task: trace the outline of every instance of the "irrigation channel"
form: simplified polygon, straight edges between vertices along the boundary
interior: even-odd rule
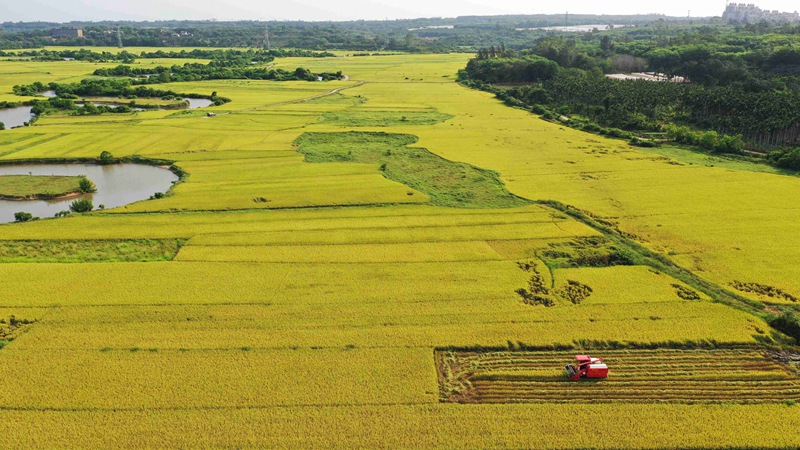
[[[138,164],[126,163],[107,165],[79,164],[29,164],[0,166],[0,175],[33,175],[86,176],[96,184],[97,192],[91,194],[46,200],[0,200],[0,223],[13,222],[15,212],[27,212],[41,218],[52,218],[56,213],[69,209],[69,204],[78,198],[86,198],[91,200],[96,208],[102,204],[108,209],[118,207],[149,198],[157,192],[167,192],[179,178],[170,170],[160,167]]]

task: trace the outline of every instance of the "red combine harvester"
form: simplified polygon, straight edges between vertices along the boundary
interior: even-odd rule
[[[594,358],[587,355],[576,355],[576,364],[572,365],[566,365],[565,368],[570,381],[577,381],[583,378],[600,379],[607,378],[609,370],[607,365],[604,363],[602,358]]]

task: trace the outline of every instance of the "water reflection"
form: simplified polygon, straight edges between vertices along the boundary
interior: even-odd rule
[[[21,201],[0,200],[0,223],[14,222],[14,213],[24,211],[42,218],[52,217],[58,212],[69,209],[69,204],[77,198],[87,198],[92,200],[96,209],[101,203],[108,209],[126,205],[138,201],[147,199],[157,192],[167,192],[178,177],[166,168],[135,164],[94,165],[86,164],[41,164],[28,165],[0,166],[0,175],[36,175],[87,176],[96,184],[97,192],[93,194],[84,194],[78,197],[63,199]]]
[[[21,126],[26,122],[30,121],[33,116],[31,113],[32,108],[28,106],[22,106],[8,109],[0,109],[0,121],[4,124],[6,129],[9,129]]]

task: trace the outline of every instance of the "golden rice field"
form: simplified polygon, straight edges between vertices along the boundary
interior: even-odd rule
[[[225,80],[163,85],[172,91],[222,95],[233,101],[204,111],[145,111],[111,115],[43,117],[33,126],[0,132],[0,159],[97,157],[101,151],[171,160],[190,175],[164,198],[67,218],[0,226],[0,380],[0,446],[5,448],[156,447],[730,448],[800,447],[796,365],[770,362],[758,345],[785,340],[757,315],[724,304],[689,281],[634,261],[610,267],[585,264],[626,255],[597,228],[535,201],[556,200],[592,214],[711,283],[730,291],[757,283],[800,297],[798,178],[736,166],[710,167],[688,156],[647,153],[616,141],[560,127],[453,82],[471,54],[354,57],[343,55],[332,59],[276,59],[276,67],[345,72],[350,79],[325,83]],[[505,367],[488,370],[508,382],[498,403],[459,404],[442,401],[437,351],[463,352],[472,370],[488,367],[469,358],[501,350],[539,349]],[[10,88],[18,83],[82,80],[102,63],[0,61],[0,100],[19,101]],[[579,347],[604,353],[613,371],[606,385],[573,385],[583,401],[535,401],[544,389],[555,398],[570,398],[559,372]],[[661,385],[636,368],[657,359],[661,351],[674,361],[659,376],[678,383]],[[475,188],[479,181],[512,194],[516,203],[498,204]],[[532,306],[518,291],[543,291],[553,306]],[[658,398],[704,390],[728,394],[658,402]],[[310,136],[324,144],[324,157],[299,151]],[[737,293],[753,300],[790,304],[789,298],[767,297],[751,290]],[[545,380],[539,390],[514,386],[521,376]],[[402,153],[382,142],[417,137]],[[621,385],[638,401],[606,394]],[[426,170],[412,170],[418,157],[426,158]],[[718,372],[707,362],[723,360]]]

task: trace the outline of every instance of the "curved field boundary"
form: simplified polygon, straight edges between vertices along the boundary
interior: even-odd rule
[[[611,370],[608,379],[569,382],[563,370],[564,365],[573,362],[576,351],[504,351],[468,352],[437,350],[435,354],[440,385],[440,401],[462,403],[717,403],[772,403],[800,401],[800,374],[797,367],[773,354],[756,349],[696,350],[605,350],[589,354],[604,357]]]

